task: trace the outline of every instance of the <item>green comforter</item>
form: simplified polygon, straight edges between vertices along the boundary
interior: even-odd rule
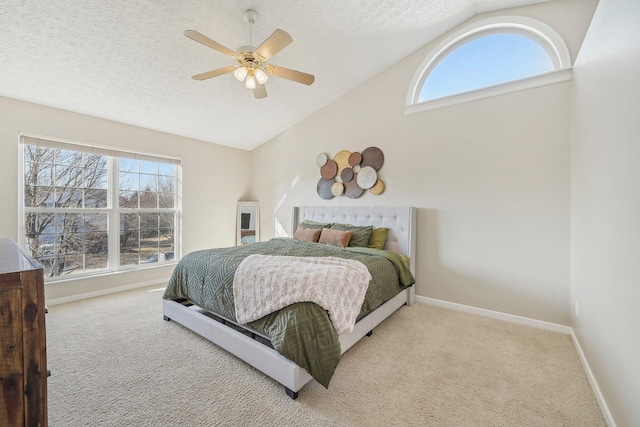
[[[233,280],[236,269],[245,257],[252,254],[303,256],[336,256],[360,261],[366,265],[373,278],[369,285],[360,314],[364,316],[414,283],[414,279],[400,256],[392,252],[365,248],[344,248],[283,238],[276,238],[268,241],[235,247],[204,250],[191,253],[183,257],[174,270],[163,297],[167,299],[188,299],[197,305],[232,320],[236,321],[233,297]],[[341,350],[339,341],[326,310],[311,302],[294,304],[248,324],[252,328],[269,337],[274,349],[303,368],[322,385],[327,387],[340,359]]]

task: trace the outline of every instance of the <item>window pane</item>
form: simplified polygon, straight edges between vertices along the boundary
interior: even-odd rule
[[[138,160],[122,158],[123,159],[119,159],[119,168],[120,172],[139,172],[139,164]]]
[[[159,245],[158,232],[157,230],[141,230],[141,237],[140,246],[145,252],[155,253]],[[152,250],[147,249],[151,248]]]
[[[56,152],[55,159],[55,163],[61,165],[80,165],[82,158],[82,153],[77,152],[68,150],[55,150]]]
[[[26,242],[32,256],[43,264],[47,277],[56,277],[74,274],[81,274],[91,270],[107,268],[108,248],[108,241],[107,228],[108,218],[107,214],[96,214],[70,213],[57,214],[49,213],[27,213],[25,220]],[[92,260],[91,265],[87,264],[87,260]],[[90,259],[87,254],[95,254]]]
[[[120,265],[128,265],[137,264],[139,261],[139,246],[140,242],[139,219],[139,214],[137,213],[120,214],[121,223],[120,224]]]
[[[156,213],[143,213],[141,214],[140,215],[140,228],[143,229],[154,229],[154,230],[158,228],[158,214]]]
[[[53,182],[53,165],[44,163],[26,162],[25,166],[24,175],[24,181],[26,185],[32,185],[51,186]]]
[[[139,261],[139,241],[140,239],[139,234],[139,230],[127,230],[125,231],[121,231],[120,236],[120,265],[126,265],[137,264]]]
[[[171,164],[163,163],[159,163],[159,174],[162,175],[170,176],[174,176],[175,166]]]
[[[25,188],[25,206],[30,207],[54,207],[54,188],[47,186],[36,186],[27,185]]]
[[[174,242],[174,232],[175,232],[173,228],[160,228],[159,232],[160,236],[160,240],[163,245],[172,245]]]
[[[120,172],[119,179],[119,189],[122,191],[139,191],[139,174],[135,173],[124,172]]]
[[[104,252],[98,253],[86,253],[86,271],[105,270],[108,266],[108,255],[106,247]]]
[[[138,208],[138,191],[121,191],[119,197],[119,206],[126,208]]]
[[[83,196],[83,192],[81,189],[75,188],[56,187],[55,192],[55,207],[82,207]]]
[[[141,160],[140,163],[140,173],[158,174],[158,164],[157,162],[153,162]]]
[[[160,193],[159,192],[158,197],[159,208],[173,208],[174,206],[174,194],[172,193]]]
[[[175,192],[174,186],[174,182],[175,180],[173,176],[169,177],[170,176],[160,176],[158,182],[158,191],[163,192],[171,192],[171,193]]]
[[[69,233],[64,234],[64,240],[60,241],[61,248],[65,254],[84,253],[84,233]]]
[[[84,214],[84,226],[83,231],[87,233],[91,232],[102,231],[107,232],[107,223],[108,219],[107,214]]]
[[[53,224],[54,219],[52,214],[45,214],[27,213],[25,216],[25,234],[27,238],[27,243],[29,246],[36,247],[31,245],[30,239],[37,239],[37,237],[43,233],[54,233]],[[37,245],[34,240],[34,245]]]
[[[106,189],[108,188],[108,171],[105,169],[91,169],[85,171],[85,180],[83,184],[85,188]]]
[[[139,192],[140,202],[140,208],[158,208],[158,197],[157,193],[149,191]]]
[[[32,166],[27,175],[25,175],[25,183],[27,184],[41,186],[52,186],[55,180],[54,175],[55,168],[54,165],[48,164],[36,163],[32,163]]]
[[[83,168],[86,170],[105,170],[106,172],[107,167],[108,157],[103,155],[83,153]]]
[[[25,145],[24,150],[24,157],[25,161],[32,162],[36,162],[42,164],[52,164],[55,156],[55,150],[50,148],[40,147]]]
[[[139,188],[144,191],[157,191],[158,187],[158,179],[157,175],[140,174],[140,184]]]
[[[159,216],[159,226],[164,228],[165,227],[169,227],[173,228],[174,227],[175,215],[172,213],[160,213]]]
[[[84,231],[84,215],[81,213],[66,213],[56,215],[56,224],[55,228],[58,235],[58,241],[60,242],[66,240],[68,233],[75,233],[80,231]]]
[[[31,254],[34,258],[39,259],[46,256],[51,256],[55,254],[55,234],[49,233],[47,234],[42,234],[31,237],[27,239],[28,246],[31,251]]]
[[[102,208],[107,206],[107,190],[95,189],[90,190],[84,190],[85,207],[90,208]]]
[[[507,33],[500,33],[482,36],[459,46],[441,60],[431,72],[423,85],[418,102],[491,86],[555,70],[547,51],[540,44],[522,35]]]
[[[139,213],[127,213],[120,215],[120,226],[121,230],[140,230],[139,217]]]
[[[56,263],[52,273],[59,276],[63,276],[83,272],[84,268],[84,255],[80,254],[61,254],[56,257]]]
[[[82,187],[84,184],[83,168],[66,165],[55,164],[55,182],[56,186],[63,187]]]

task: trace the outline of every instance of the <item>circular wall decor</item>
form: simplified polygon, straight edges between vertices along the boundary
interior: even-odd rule
[[[375,147],[368,147],[362,152],[362,156],[361,167],[370,166],[377,171],[381,169],[384,162],[384,156],[382,152],[379,148]]]
[[[336,182],[332,185],[331,189],[331,193],[335,196],[339,196],[343,194],[344,192],[344,187],[343,183],[337,182]]]
[[[331,199],[335,196],[332,193],[331,188],[335,181],[336,180],[330,179],[321,178],[318,182],[317,187],[317,191],[319,196],[324,199]]]
[[[348,162],[351,167],[352,165],[352,167],[360,164],[362,159],[362,155],[358,152],[352,152],[348,159]]]
[[[326,179],[331,179],[335,177],[337,173],[338,169],[338,167],[335,161],[329,159],[325,164],[325,165],[321,167],[321,176]]]
[[[345,195],[350,198],[357,198],[361,196],[364,191],[357,183],[357,176],[349,182],[344,184],[345,189],[344,190],[344,195]]]
[[[361,188],[365,189],[369,189],[374,186],[378,179],[376,170],[370,166],[363,166],[357,176],[357,183]]]
[[[352,168],[347,168],[343,169],[340,175],[341,180],[346,183],[347,182],[351,181],[353,179],[354,173]]]
[[[383,181],[378,179],[374,186],[370,188],[370,192],[375,195],[379,195],[383,193],[385,188],[385,185]]]
[[[316,161],[316,163],[318,167],[321,167],[325,165],[328,159],[328,157],[325,153],[321,153],[317,156]]]
[[[368,189],[374,196],[383,193],[385,186],[384,182],[379,179],[379,171],[384,163],[384,155],[378,147],[369,147],[360,152],[352,152],[348,150],[340,150],[332,159],[325,153],[317,154],[316,163],[320,169],[321,178],[317,185],[317,192],[322,199],[330,199],[336,196],[346,196],[352,198],[358,198]]]
[[[342,150],[335,155],[333,160],[335,161],[338,167],[337,173],[340,174],[344,168],[350,167],[348,160],[350,155],[351,155],[351,152],[347,150]]]

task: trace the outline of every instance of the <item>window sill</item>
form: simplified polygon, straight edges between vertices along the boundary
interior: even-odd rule
[[[404,114],[407,115],[455,105],[496,96],[553,84],[568,81],[572,79],[572,69],[568,68],[561,70],[555,71],[523,79],[471,91],[457,94],[409,105],[404,107]]]
[[[45,286],[50,285],[68,282],[80,281],[88,279],[117,275],[125,273],[129,273],[170,266],[174,269],[179,260],[175,261],[170,261],[161,263],[145,264],[144,266],[125,268],[111,271],[106,269],[80,275],[80,274],[72,276],[67,276],[45,277]]]

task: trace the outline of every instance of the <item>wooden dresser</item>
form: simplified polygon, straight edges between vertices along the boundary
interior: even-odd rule
[[[41,265],[9,239],[0,238],[0,426],[47,426],[47,379],[44,290],[43,270]]]

